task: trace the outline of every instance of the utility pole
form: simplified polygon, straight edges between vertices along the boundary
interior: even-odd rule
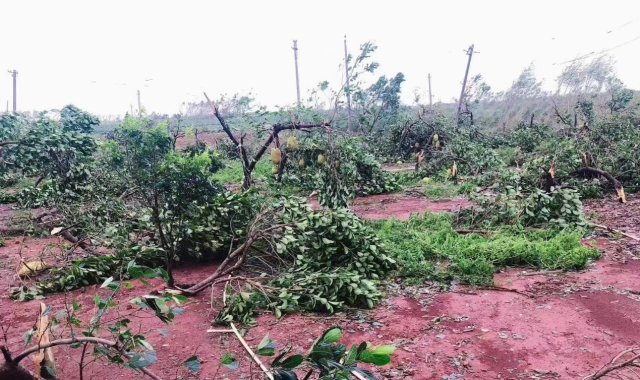
[[[137,90],[137,96],[139,111],[139,116],[141,116],[142,112],[141,100],[140,96],[140,92],[141,91]]]
[[[344,37],[345,65],[345,74],[346,72],[345,81],[345,91],[347,96],[348,118],[348,127],[347,131],[351,133],[351,108],[350,95],[350,91],[348,88],[350,80],[349,76],[348,59],[347,45],[346,34]]]
[[[301,102],[300,95],[299,77],[298,66],[298,56],[297,52],[298,52],[297,44],[297,40],[293,40],[293,48],[294,52],[295,68],[296,79],[297,97],[297,103],[299,107]]]
[[[428,77],[428,82],[429,98],[430,110],[432,110],[432,100],[431,83],[431,76],[429,72]]]
[[[464,97],[466,86],[469,70],[472,57],[474,50],[474,45],[472,44],[465,53],[469,56],[467,65],[463,82],[459,103],[458,109],[456,115],[456,126],[458,122],[461,110],[462,102]]]
[[[8,70],[8,72],[12,75],[13,79],[13,112],[16,112],[17,108],[17,83],[16,81],[18,72],[15,70]]]

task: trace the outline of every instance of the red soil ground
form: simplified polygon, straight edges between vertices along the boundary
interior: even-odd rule
[[[350,209],[360,217],[372,220],[394,217],[400,220],[407,220],[412,213],[419,213],[427,211],[434,212],[453,212],[465,207],[469,207],[473,204],[464,198],[457,198],[450,200],[430,200],[424,197],[411,196],[405,193],[398,193],[394,194],[383,194],[357,198],[353,199],[350,203]],[[318,201],[314,199],[309,202],[315,208],[319,208]]]
[[[259,316],[257,327],[246,329],[245,339],[254,347],[267,332],[280,348],[291,345],[294,351],[306,350],[322,331],[333,325],[342,326],[344,343],[369,341],[375,344],[393,344],[398,347],[390,364],[375,371],[379,378],[397,379],[579,379],[598,369],[623,349],[640,341],[640,245],[631,239],[612,240],[601,235],[584,241],[604,249],[605,256],[582,272],[538,274],[519,269],[510,269],[495,276],[496,285],[513,291],[477,289],[459,286],[443,294],[428,283],[418,286],[406,287],[399,283],[389,284],[386,298],[373,310],[350,310],[332,316],[291,314],[279,320],[269,313]],[[221,289],[221,285],[212,292],[195,297],[184,304],[184,314],[176,316],[175,325],[165,326],[158,319],[130,316],[132,330],[143,332],[156,349],[159,360],[149,368],[165,379],[261,379],[260,374],[233,334],[206,332],[220,307],[219,301]],[[40,301],[18,303],[8,299],[8,288],[19,283],[15,273],[19,251],[26,259],[54,253],[58,238],[10,238],[0,251],[0,322],[4,328],[10,326],[7,336],[8,346],[16,353],[25,346],[21,335],[33,325]],[[364,217],[406,217],[409,212],[452,210],[466,204],[461,200],[446,202],[430,202],[418,199],[377,196],[355,201],[353,208]],[[586,202],[585,209],[592,219],[640,236],[640,199],[631,197],[629,204],[619,205],[612,200]],[[95,285],[66,294],[56,294],[44,300],[56,312],[73,298],[83,305],[80,314],[87,321],[93,313],[93,294],[106,292]],[[133,372],[99,360],[85,368],[85,379],[140,378]],[[77,379],[79,350],[59,347],[55,349],[59,376],[64,379]],[[149,288],[135,281],[133,289],[121,291],[116,298],[119,313],[131,313],[126,304],[133,297],[164,288],[160,281],[152,280]],[[214,264],[179,268],[176,275],[179,282],[193,282],[203,278],[214,269]],[[217,367],[221,357],[227,351],[233,352],[241,363],[237,371]],[[188,373],[180,364],[195,353],[203,360],[202,369],[193,375]],[[164,338],[157,329],[167,329],[169,336]],[[7,208],[0,208],[0,213],[8,213]]]

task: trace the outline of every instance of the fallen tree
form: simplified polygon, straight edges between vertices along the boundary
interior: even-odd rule
[[[572,174],[577,175],[581,175],[590,174],[594,175],[601,176],[607,179],[609,183],[613,186],[616,191],[620,203],[626,203],[626,199],[623,186],[621,182],[614,178],[613,176],[606,172],[592,167],[584,167],[577,170]]]

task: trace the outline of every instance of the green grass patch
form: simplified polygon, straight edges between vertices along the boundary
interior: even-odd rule
[[[459,193],[459,186],[452,182],[436,182],[424,183],[424,181],[422,186],[423,192],[427,198],[432,199],[450,199],[456,197]]]
[[[547,230],[528,231],[511,227],[505,227],[487,236],[476,234],[459,234],[451,227],[451,214],[440,214],[426,213],[419,216],[412,216],[408,221],[388,220],[372,222],[373,227],[386,246],[393,258],[397,260],[400,270],[399,275],[414,281],[429,279],[444,281],[456,280],[462,283],[481,285],[493,284],[493,273],[500,267],[514,266],[553,270],[571,270],[584,268],[590,260],[600,258],[600,252],[594,248],[582,246],[580,242],[582,236],[581,232],[574,232]]]
[[[243,174],[242,163],[238,160],[226,160],[224,168],[213,174],[213,178],[223,184],[231,182],[236,183],[241,183],[243,179]],[[256,165],[252,174],[254,178],[266,178],[271,175],[272,162],[268,159],[261,159]]]

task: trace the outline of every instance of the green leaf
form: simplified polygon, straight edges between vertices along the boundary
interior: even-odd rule
[[[100,288],[104,288],[108,286],[114,279],[112,275],[111,277],[107,278],[103,283]]]
[[[381,355],[379,354],[375,354],[368,350],[361,353],[360,357],[360,361],[364,363],[369,363],[374,364],[378,366],[382,366],[388,364],[391,360],[390,356],[385,354]]]
[[[341,336],[341,330],[339,327],[335,327],[325,331],[321,340],[322,343],[334,343],[340,340]]]
[[[236,370],[239,366],[239,364],[232,353],[226,352],[223,356],[221,362],[221,364],[228,368],[232,370]]]
[[[189,370],[192,371],[198,371],[201,367],[201,363],[198,358],[197,356],[193,356],[189,358],[182,364]]]
[[[154,351],[142,353],[136,353],[130,358],[128,362],[128,366],[132,368],[141,368],[146,367],[157,361],[157,357]]]
[[[258,350],[265,347],[271,342],[268,335],[269,334],[265,335],[257,347]]]
[[[277,372],[277,379],[282,380],[298,380],[298,378],[295,372],[283,369],[279,369]]]
[[[30,329],[23,334],[23,338],[25,339],[25,345],[29,345],[31,342],[34,331],[33,329],[34,328]]]
[[[355,344],[352,344],[350,348],[349,352],[344,360],[344,364],[345,366],[349,366],[354,363],[355,363],[357,356],[357,348]]]
[[[49,376],[45,377],[48,378],[57,378],[57,372],[54,367],[45,366],[44,369]]]
[[[285,368],[290,369],[296,368],[298,366],[304,361],[304,357],[301,355],[292,355],[286,359],[281,363],[281,367]]]
[[[265,356],[273,356],[275,352],[275,348],[277,344],[277,342],[269,340],[268,333],[262,340],[259,345],[258,344],[257,351],[258,355]]]
[[[376,346],[371,349],[372,354],[383,355],[390,355],[394,352],[396,348],[394,346],[390,345],[385,345],[381,346]]]
[[[42,316],[44,316],[48,315],[51,310],[52,310],[52,306],[50,305],[46,307],[42,314]]]

